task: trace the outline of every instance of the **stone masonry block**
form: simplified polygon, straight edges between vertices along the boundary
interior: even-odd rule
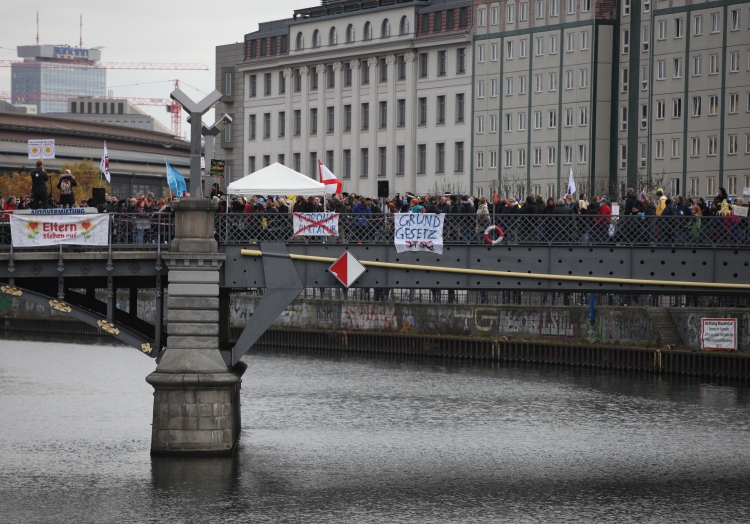
[[[232,440],[232,430],[230,429],[225,429],[222,431],[223,435],[223,441],[227,446],[231,446]]]
[[[185,349],[215,349],[219,347],[218,337],[214,336],[168,336],[167,343],[168,348]]]
[[[167,425],[166,429],[170,430],[174,430],[183,429],[183,423],[184,419],[181,415],[177,417],[169,417],[167,420]]]
[[[219,293],[219,288],[218,284],[174,284],[170,283],[168,287],[168,292],[171,297],[175,296],[210,297],[216,297]]]
[[[218,310],[219,306],[219,297],[202,297],[168,296],[168,308],[170,311],[174,309],[203,310]]]
[[[180,404],[184,403],[184,390],[168,390],[167,395],[167,402],[171,404]]]
[[[219,271],[186,271],[170,270],[168,276],[170,283],[199,283],[218,284],[219,280]]]
[[[193,430],[189,431],[183,431],[183,435],[184,439],[183,442],[187,443],[200,444],[211,444],[212,433],[211,430]]]
[[[196,397],[197,399],[196,391],[192,390],[185,390],[183,399],[185,404],[192,404],[196,403]]]
[[[225,403],[229,401],[229,390],[198,390],[198,401],[203,404]]]
[[[215,417],[219,417],[223,416],[223,410],[224,404],[221,404],[217,403],[212,406],[213,408],[213,416]]]
[[[168,416],[173,417],[182,416],[182,404],[180,403],[171,403],[167,406],[169,406],[168,411]]]
[[[219,323],[219,314],[218,310],[206,310],[202,309],[190,310],[168,310],[167,319],[170,322],[203,322],[207,323],[211,322],[215,323]]]
[[[198,430],[211,430],[220,429],[216,418],[212,417],[198,417]]]
[[[208,417],[212,416],[213,412],[211,404],[197,404],[198,408],[198,416],[201,417]]]
[[[173,335],[190,335],[205,336],[218,335],[219,331],[219,326],[215,323],[176,323],[170,322],[168,325],[168,334]]]
[[[182,406],[183,410],[183,416],[188,417],[197,417],[198,415],[198,409],[197,404],[191,403],[193,404],[185,404]]]
[[[154,406],[155,408],[155,416],[162,417],[168,416],[169,414],[169,404],[164,402],[155,402]]]
[[[183,425],[183,429],[188,430],[197,430],[198,428],[198,423],[197,425],[198,418],[196,417],[186,417],[182,420],[184,420]]]

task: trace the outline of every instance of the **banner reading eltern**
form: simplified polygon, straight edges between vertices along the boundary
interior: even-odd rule
[[[102,246],[108,245],[108,235],[109,215],[105,214],[95,215],[18,215],[14,214],[10,216],[12,241],[14,247],[34,247],[64,244]]]

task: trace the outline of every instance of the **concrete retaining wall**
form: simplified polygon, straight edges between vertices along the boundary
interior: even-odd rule
[[[498,306],[369,302],[297,299],[279,318],[273,326],[301,329],[328,329],[332,330],[396,332],[433,335],[478,336],[565,340],[637,346],[655,346],[661,343],[649,312],[651,308],[639,307],[598,307],[596,311],[596,323],[590,338],[588,322],[588,308],[572,306]],[[669,308],[669,313],[685,347],[700,349],[700,318],[738,318],[739,350],[750,351],[750,311],[736,308]],[[22,300],[0,296],[0,316],[11,316],[41,318],[57,318],[64,316],[57,312]],[[232,327],[242,327],[248,321],[260,299],[257,295],[236,294],[231,297],[230,310]],[[151,294],[142,292],[139,296],[138,317],[148,322],[154,322],[154,301]],[[118,294],[118,307],[128,308],[126,294]]]

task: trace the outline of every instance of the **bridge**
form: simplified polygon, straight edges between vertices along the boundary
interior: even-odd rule
[[[398,251],[394,248],[394,215],[339,215],[339,236],[294,236],[291,214],[217,214],[213,203],[192,198],[175,204],[175,215],[152,215],[144,226],[142,216],[110,214],[108,246],[58,246],[54,248],[13,248],[8,222],[0,222],[0,289],[2,293],[54,309],[58,314],[71,316],[105,331],[158,361],[157,370],[146,379],[155,387],[152,454],[231,454],[240,431],[239,389],[245,366],[240,359],[304,288],[341,286],[327,268],[347,250],[368,269],[351,287],[370,288],[408,288],[706,295],[746,295],[750,287],[750,221],[737,217],[605,217],[540,215],[447,215],[444,223],[442,253]],[[235,345],[229,343],[229,299],[231,292],[264,288],[262,300]],[[138,291],[154,289],[157,303],[155,324],[137,318]],[[126,290],[130,297],[130,312],[116,308],[117,290]],[[503,231],[503,240],[493,246],[483,235],[493,225]],[[167,297],[167,319],[162,317]]]

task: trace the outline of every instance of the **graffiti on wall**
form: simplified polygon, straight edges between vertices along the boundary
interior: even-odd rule
[[[396,315],[396,309],[394,305],[390,304],[377,305],[366,303],[345,303],[341,306],[340,327],[344,329],[378,330],[393,331],[397,330],[401,325]]]

